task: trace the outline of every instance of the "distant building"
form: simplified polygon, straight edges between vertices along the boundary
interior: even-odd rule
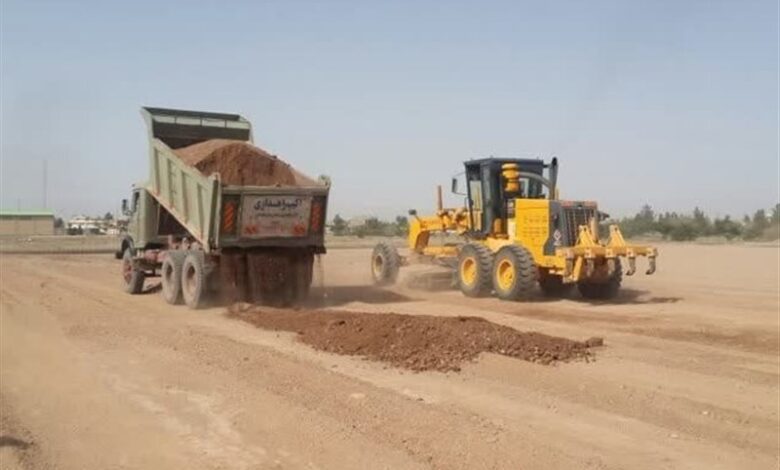
[[[91,217],[83,215],[79,215],[72,218],[67,221],[67,229],[69,234],[106,234],[109,228],[114,227],[114,220],[97,217]]]
[[[15,210],[0,210],[0,235],[54,235],[54,216],[53,212],[46,210],[31,211]]]

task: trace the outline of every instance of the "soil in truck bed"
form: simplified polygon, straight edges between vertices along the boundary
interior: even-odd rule
[[[287,163],[262,149],[243,141],[220,139],[213,139],[174,150],[175,154],[186,163],[196,168],[202,173],[207,176],[218,172],[223,183],[228,185],[251,186],[313,186],[317,183],[294,169]]]

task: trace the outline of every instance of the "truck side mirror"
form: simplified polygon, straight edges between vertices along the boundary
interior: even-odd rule
[[[451,191],[452,193],[457,194],[458,192],[458,179],[455,177],[453,177],[451,181]]]
[[[122,199],[122,204],[121,209],[123,214],[125,215],[129,215],[128,202],[128,200],[126,199]]]

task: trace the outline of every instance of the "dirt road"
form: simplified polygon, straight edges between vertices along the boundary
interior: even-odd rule
[[[565,300],[520,304],[464,298],[459,292],[423,292],[401,287],[388,292],[367,287],[367,250],[334,250],[324,258],[327,295],[322,305],[343,310],[480,316],[508,326],[579,340],[598,335],[606,340],[593,361],[546,366],[488,353],[458,373],[408,372],[352,357],[319,352],[295,341],[292,333],[274,333],[225,317],[221,306],[197,312],[166,305],[157,293],[130,297],[119,290],[118,263],[106,255],[2,255],[0,267],[2,381],[0,387],[2,409],[1,466],[5,468],[118,469],[418,469],[546,468],[633,469],[686,468],[695,469],[777,469],[780,434],[780,349],[778,247],[664,245],[656,276],[628,278],[620,302],[605,305]]]

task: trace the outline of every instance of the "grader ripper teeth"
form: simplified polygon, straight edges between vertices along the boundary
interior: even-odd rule
[[[647,275],[656,272],[657,249],[653,247],[627,244],[616,224],[609,227],[609,237],[606,242],[599,241],[598,226],[608,216],[598,211],[596,202],[560,200],[557,185],[558,159],[546,163],[540,160],[487,158],[465,162],[466,192],[458,192],[458,179],[453,179],[452,192],[466,197],[466,207],[444,210],[440,186],[437,195],[437,212],[431,216],[419,216],[411,209],[407,241],[411,256],[402,258],[391,245],[381,244],[372,252],[372,277],[379,286],[395,282],[400,267],[417,261],[430,262],[451,268],[456,282],[466,296],[480,296],[494,292],[500,298],[507,300],[528,299],[537,283],[546,296],[566,295],[575,285],[584,298],[607,299],[617,295],[624,275],[630,276],[636,273],[636,257],[648,257]],[[455,243],[431,244],[431,235],[436,233],[457,236]],[[625,272],[620,258],[625,258],[627,266]]]
[[[592,233],[588,226],[580,226],[577,244],[573,247],[561,248],[556,249],[556,256],[565,258],[565,268],[562,275],[565,279],[575,282],[583,276],[582,269],[584,273],[584,277],[589,278],[594,275],[597,261],[602,259],[606,261],[607,267],[607,275],[612,276],[616,269],[616,265],[620,257],[625,257],[628,263],[628,270],[623,273],[629,277],[636,273],[636,256],[644,256],[648,258],[648,268],[645,275],[651,275],[655,273],[657,252],[655,248],[644,246],[631,246],[626,243],[617,225],[610,225],[610,240],[604,245],[599,244],[593,237]]]

